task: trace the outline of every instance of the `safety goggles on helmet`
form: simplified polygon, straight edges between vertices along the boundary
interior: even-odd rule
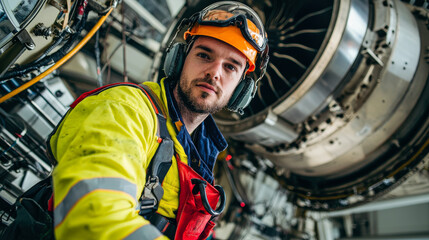
[[[207,25],[225,27],[233,25],[239,28],[246,39],[258,52],[262,52],[265,48],[267,40],[265,30],[263,24],[257,14],[253,9],[243,4],[236,2],[224,1],[222,2],[215,3],[202,10],[199,14],[197,21],[199,25]]]

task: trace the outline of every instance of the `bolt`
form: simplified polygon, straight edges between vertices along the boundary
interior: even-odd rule
[[[59,98],[60,97],[64,95],[64,94],[61,90],[57,90],[55,93],[55,96]]]
[[[33,50],[35,48],[35,44],[32,42],[25,42],[24,45],[28,50]]]

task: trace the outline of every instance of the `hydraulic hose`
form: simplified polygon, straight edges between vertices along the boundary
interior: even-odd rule
[[[86,36],[68,53],[51,67],[42,73],[31,80],[27,82],[11,92],[5,95],[0,98],[0,103],[2,103],[12,97],[18,94],[36,83],[51,73],[66,62],[82,48],[98,30],[113,10],[113,6],[104,16],[102,16],[96,24]]]

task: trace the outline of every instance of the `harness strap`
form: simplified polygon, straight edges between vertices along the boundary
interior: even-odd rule
[[[148,219],[151,223],[153,225],[164,235],[168,237],[170,239],[174,239],[177,227],[176,223],[174,219],[167,218],[157,213],[153,213]]]
[[[155,111],[158,119],[159,133],[160,138],[158,142],[160,143],[150,163],[147,174],[146,184],[140,199],[140,209],[139,214],[146,218],[155,213],[158,208],[159,203],[162,198],[164,191],[161,185],[172,163],[172,159],[174,152],[174,143],[172,140],[167,128],[167,122],[164,109],[160,107],[160,100],[147,85],[141,85],[145,93],[151,101],[155,108],[161,110]]]
[[[160,145],[157,150],[150,164],[148,173],[148,177],[153,176],[158,176],[160,182],[162,183],[172,163],[171,160],[173,156],[174,152],[174,144],[168,131],[167,126],[167,121],[165,115],[166,114],[163,107],[161,107],[159,98],[152,91],[148,86],[142,85],[143,89],[146,90],[146,95],[154,100],[152,104],[156,106],[156,108],[161,110],[161,112],[158,111],[157,115],[159,126]]]

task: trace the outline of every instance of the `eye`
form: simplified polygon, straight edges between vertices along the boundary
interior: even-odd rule
[[[209,55],[203,52],[199,52],[201,53],[197,53],[197,56],[204,59],[209,59],[210,58]]]
[[[231,64],[227,64],[226,66],[229,70],[234,71],[238,70],[237,69],[236,66],[235,66]]]

